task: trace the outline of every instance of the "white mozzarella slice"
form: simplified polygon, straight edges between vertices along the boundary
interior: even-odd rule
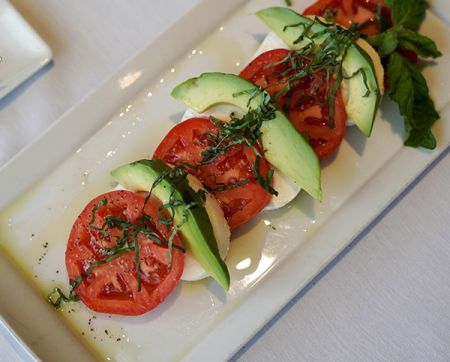
[[[216,118],[226,122],[230,120],[230,113],[234,113],[236,117],[241,117],[244,115],[243,111],[239,108],[231,105],[223,104],[219,104],[207,109],[204,113],[199,113],[189,108],[185,111],[181,118],[181,122],[191,118],[210,118],[208,117],[213,116]]]
[[[230,230],[219,204],[214,196],[209,193],[206,193],[206,197],[205,208],[209,216],[218,246],[220,256],[224,260],[228,253],[230,242]],[[187,251],[185,258],[184,270],[181,279],[187,281],[202,280],[210,275],[204,270],[193,256]],[[188,175],[188,181],[191,187],[196,191],[199,189],[203,188],[201,182],[196,178],[194,176]]]
[[[274,49],[289,49],[289,48],[275,33],[271,32],[269,32],[267,36],[266,36],[261,44],[254,54],[251,60],[255,59],[257,57],[263,53]]]
[[[119,184],[117,184],[112,190],[112,191],[127,190],[123,185]]]
[[[292,201],[298,195],[301,190],[301,188],[289,178],[285,175],[276,169],[275,168],[273,176],[273,188],[278,192],[278,196],[272,196],[271,200],[267,206],[262,210],[266,211],[270,211],[278,209],[283,207]]]

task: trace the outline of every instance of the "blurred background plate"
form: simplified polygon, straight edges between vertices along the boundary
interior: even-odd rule
[[[9,93],[21,83],[51,61],[52,55],[50,48],[47,45],[14,8],[11,4],[5,0],[0,0],[0,99]]]

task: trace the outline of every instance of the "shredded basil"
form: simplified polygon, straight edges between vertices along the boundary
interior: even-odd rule
[[[276,92],[272,97],[276,100],[290,92],[295,90],[300,81],[307,79],[312,76],[317,76],[321,82],[317,88],[312,90],[309,96],[313,96],[321,89],[325,86],[325,94],[324,99],[328,104],[328,110],[329,126],[334,127],[335,96],[343,80],[350,78],[362,72],[364,78],[366,78],[365,70],[361,69],[350,75],[344,74],[342,62],[346,55],[349,48],[358,36],[355,32],[344,29],[334,23],[324,22],[318,18],[314,20],[327,28],[322,31],[313,33],[311,30],[315,22],[307,24],[301,23],[288,25],[284,27],[283,32],[292,27],[301,27],[301,35],[293,42],[296,44],[305,41],[306,44],[300,49],[296,50],[292,50],[282,59],[266,66],[267,68],[281,65],[285,65],[283,70],[280,73],[281,81],[286,84],[283,88]],[[320,46],[315,45],[318,39],[321,39]],[[370,92],[369,88],[366,83],[367,92]],[[290,107],[289,103],[284,107]]]
[[[230,116],[230,122],[222,122],[213,116],[209,117],[216,127],[218,131],[210,132],[205,132],[205,136],[209,142],[208,146],[202,153],[202,160],[195,164],[184,162],[178,163],[172,172],[177,173],[184,172],[188,169],[194,171],[203,166],[209,165],[215,161],[220,156],[227,153],[230,149],[238,145],[251,148],[255,154],[256,158],[253,166],[254,170],[254,178],[265,190],[274,195],[279,193],[269,185],[272,172],[262,176],[259,165],[264,152],[261,148],[261,127],[264,121],[274,119],[276,107],[272,104],[270,95],[263,91],[263,98],[261,103],[257,109],[250,109],[245,115],[240,118],[233,113]],[[242,179],[229,184],[217,184],[219,187],[207,189],[208,191],[215,192],[221,192],[242,186],[250,182],[250,179]],[[261,89],[257,88],[236,93],[232,96],[237,97],[244,94],[250,95],[248,105],[257,97],[261,95]]]

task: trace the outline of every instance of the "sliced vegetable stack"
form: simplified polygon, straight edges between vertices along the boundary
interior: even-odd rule
[[[198,118],[191,118],[175,126],[162,141],[154,153],[153,158],[162,160],[173,165],[184,164],[185,169],[197,177],[203,184],[218,200],[223,210],[228,223],[232,230],[251,219],[263,209],[269,202],[273,191],[270,186],[270,167],[268,163],[262,156],[261,148],[256,139],[253,140],[255,144],[248,144],[253,131],[250,121],[246,126],[241,121],[222,124],[218,119]]]
[[[400,112],[404,118],[407,135],[405,145],[413,147],[422,147],[432,149],[436,147],[436,140],[432,133],[431,128],[439,116],[429,95],[427,83],[421,72],[418,62],[419,58],[436,58],[442,55],[437,48],[433,40],[420,34],[418,30],[426,14],[427,2],[423,0],[352,0],[320,0],[305,10],[304,15],[317,15],[333,20],[342,25],[351,29],[365,38],[370,44],[376,48],[386,68],[387,75],[386,79],[390,98],[398,104]]]
[[[267,89],[287,114],[299,132],[305,135],[320,158],[324,158],[337,150],[344,136],[345,124],[347,117],[354,121],[366,136],[370,136],[382,91],[382,66],[377,67],[379,60],[365,50],[369,45],[359,46],[355,34],[335,24],[302,16],[291,10],[285,8],[273,7],[256,13],[276,35],[283,40],[290,49],[275,49],[262,54],[254,60],[241,72],[241,76]]]
[[[169,218],[163,218],[163,222],[172,227],[181,237],[187,250],[214,279],[225,289],[229,289],[230,279],[227,268],[221,257],[218,245],[218,238],[225,234],[225,240],[221,243],[228,243],[229,237],[227,222],[220,211],[216,212],[215,202],[218,202],[203,189],[200,182],[191,176],[180,166],[172,168],[160,160],[141,160],[128,165],[122,166],[112,171],[112,176],[128,189],[135,191],[148,191],[151,195],[155,195],[163,204],[159,211],[169,210]],[[223,224],[226,230],[222,232]]]
[[[318,201],[322,199],[320,160],[337,151],[344,137],[349,118],[369,138],[384,89],[385,76],[382,61],[387,68],[387,80],[390,97],[398,103],[408,131],[407,145],[433,148],[436,142],[429,128],[438,117],[428,93],[426,82],[415,64],[417,56],[436,57],[440,55],[434,43],[416,32],[425,14],[426,2],[422,0],[403,1],[399,0],[320,0],[305,10],[303,16],[287,8],[274,7],[259,11],[257,15],[271,31],[252,61],[238,75],[213,72],[189,79],[175,87],[171,95],[188,107],[185,119],[170,130],[156,149],[151,160],[142,160],[118,167],[110,173],[126,190],[114,191],[98,196],[87,205],[73,225],[66,252],[66,265],[72,288],[68,297],[57,287],[49,296],[49,301],[58,308],[61,303],[81,299],[87,307],[97,312],[130,315],[142,314],[156,307],[170,294],[180,280],[197,280],[210,276],[227,291],[230,286],[230,276],[225,262],[230,242],[230,232],[251,220],[264,209],[285,206],[302,189]],[[231,105],[233,111],[226,114],[214,111],[217,104]],[[280,202],[273,202],[279,196]]]

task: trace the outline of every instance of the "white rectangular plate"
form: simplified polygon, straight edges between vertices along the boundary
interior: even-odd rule
[[[227,294],[210,280],[194,283],[181,283],[174,293],[156,310],[141,317],[122,317],[94,314],[80,304],[67,305],[59,314],[46,304],[44,297],[56,284],[68,290],[64,261],[64,252],[68,234],[75,218],[90,199],[114,186],[108,171],[119,165],[150,156],[164,135],[180,117],[184,107],[169,97],[170,90],[181,81],[206,71],[238,72],[253,54],[267,30],[253,15],[257,10],[272,5],[284,5],[283,1],[257,0],[248,2],[204,1],[170,30],[67,115],[39,141],[0,170],[0,187],[5,195],[0,202],[0,247],[22,273],[22,277],[13,274],[11,265],[0,259],[0,273],[11,273],[11,279],[0,281],[0,289],[12,291],[0,299],[0,313],[37,355],[44,359],[58,358],[63,352],[65,358],[77,360],[91,356],[78,341],[82,341],[97,358],[119,360],[199,360],[220,360],[230,356],[235,351],[316,275],[434,159],[447,147],[450,141],[449,108],[450,93],[443,91],[449,82],[449,27],[429,13],[422,32],[433,36],[444,56],[425,70],[432,96],[443,119],[435,126],[439,147],[431,152],[402,147],[403,126],[395,106],[384,101],[371,138],[367,141],[355,128],[349,129],[337,156],[323,164],[323,181],[324,201],[316,203],[304,193],[283,210],[265,213],[235,233],[227,262],[233,282]],[[200,18],[205,19],[202,24],[203,40],[193,38],[187,49],[180,35]],[[70,121],[86,119],[92,124],[104,124],[103,128],[89,139],[84,129],[74,129]],[[224,21],[210,14],[227,14],[236,7],[235,12]],[[36,293],[27,288],[23,276],[34,285]],[[57,144],[59,157],[47,157]]]
[[[10,92],[21,83],[51,61],[52,55],[51,51],[47,45],[14,8],[5,0],[0,0],[0,99]]]

